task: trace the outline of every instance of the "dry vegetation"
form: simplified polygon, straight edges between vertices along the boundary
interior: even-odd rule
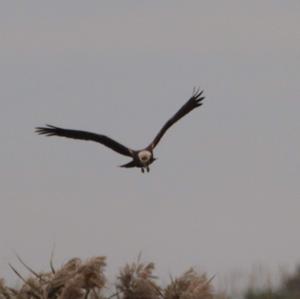
[[[66,263],[59,269],[54,268],[52,262],[50,262],[50,271],[43,273],[37,273],[27,265],[18,257],[21,263],[28,271],[29,277],[24,278],[12,264],[10,267],[21,280],[22,284],[20,288],[12,288],[7,286],[2,278],[0,281],[0,299],[115,299],[211,299],[218,298],[213,295],[211,281],[213,279],[208,279],[205,274],[199,274],[195,270],[191,269],[179,277],[171,280],[170,284],[165,287],[158,286],[157,277],[153,275],[154,267],[153,263],[143,264],[139,259],[134,263],[125,265],[120,271],[115,284],[116,292],[107,296],[108,291],[106,287],[107,282],[104,273],[106,265],[106,258],[102,256],[98,256],[83,262],[80,258],[73,258]]]
[[[164,290],[164,299],[176,299],[178,298],[183,299],[213,299],[212,289],[211,282],[212,278],[208,280],[205,274],[200,275],[192,268],[186,272],[180,277],[173,280],[173,278],[171,282]]]

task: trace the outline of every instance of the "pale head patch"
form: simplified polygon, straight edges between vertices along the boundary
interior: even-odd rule
[[[140,151],[138,154],[138,157],[141,162],[144,163],[148,163],[150,161],[151,157],[151,152],[146,150],[142,150],[144,151]]]

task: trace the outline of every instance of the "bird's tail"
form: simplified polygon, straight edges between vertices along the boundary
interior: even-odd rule
[[[123,165],[118,166],[120,167],[129,168],[137,166],[136,165],[136,164],[134,160],[130,161],[130,162]]]

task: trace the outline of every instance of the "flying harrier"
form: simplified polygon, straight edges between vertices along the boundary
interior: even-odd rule
[[[153,163],[156,159],[153,155],[153,151],[163,136],[170,127],[176,122],[194,109],[202,105],[202,102],[204,98],[203,93],[204,92],[199,90],[201,89],[195,90],[195,88],[191,97],[178,111],[178,112],[167,121],[155,137],[154,139],[148,146],[141,150],[134,150],[127,147],[114,140],[107,136],[85,131],[66,129],[50,125],[48,125],[45,127],[37,127],[35,132],[48,136],[59,136],[71,138],[75,139],[86,140],[94,141],[104,145],[117,152],[120,154],[133,158],[130,162],[120,166],[126,168],[139,167],[144,174],[145,169],[149,172],[150,170],[149,165]]]

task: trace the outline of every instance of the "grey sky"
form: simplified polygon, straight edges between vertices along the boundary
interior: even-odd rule
[[[177,274],[194,265],[211,273],[223,274],[235,269],[249,269],[253,263],[260,262],[273,267],[298,263],[300,249],[299,226],[300,195],[299,188],[300,162],[299,116],[300,102],[300,1],[29,1],[2,1],[0,12],[0,120],[1,150],[0,273],[11,278],[7,265],[14,260],[13,250],[17,250],[29,264],[38,269],[45,269],[52,246],[56,243],[56,261],[58,265],[72,256],[107,255],[111,274],[142,251],[144,259],[156,262],[159,274]],[[158,161],[152,165],[150,174],[142,175],[138,169],[128,170],[116,167],[128,159],[96,144],[34,135],[34,127],[48,123],[69,128],[89,130],[107,134],[136,149],[148,144],[163,124],[190,97],[193,87],[198,85],[205,90],[206,99],[204,105],[171,128],[156,150]]]

